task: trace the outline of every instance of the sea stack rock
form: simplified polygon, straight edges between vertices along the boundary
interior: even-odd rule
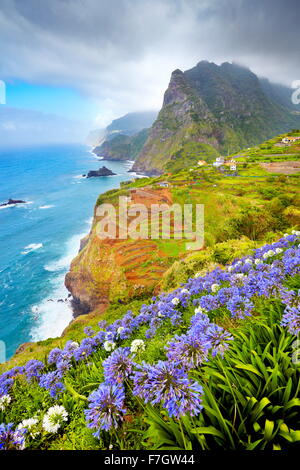
[[[87,175],[87,178],[96,177],[109,176],[116,175],[112,171],[104,166],[98,170],[89,171]]]

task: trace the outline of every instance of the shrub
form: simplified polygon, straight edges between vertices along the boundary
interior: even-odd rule
[[[244,235],[253,240],[257,240],[261,239],[266,232],[271,230],[276,227],[276,221],[271,214],[264,209],[259,207],[247,207],[242,209],[241,209],[239,213],[229,221],[229,224],[236,235],[236,239],[240,235]]]
[[[242,237],[241,239],[232,239],[225,242],[216,244],[213,253],[213,260],[224,265],[235,259],[235,258],[244,256],[251,249],[255,247],[255,243],[246,237]]]
[[[273,318],[268,321],[251,321],[237,332],[232,346],[225,354],[224,358],[217,356],[193,375],[203,383],[204,394],[202,402],[204,409],[196,420],[186,416],[178,422],[160,416],[152,409],[148,409],[148,419],[149,428],[146,434],[150,441],[150,445],[160,449],[171,448],[213,450],[221,449],[234,450],[272,450],[291,447],[300,441],[300,418],[299,411],[300,401],[298,397],[300,385],[299,376],[299,366],[292,361],[292,345],[294,338],[283,328],[272,324]],[[281,310],[279,306],[269,303],[263,306],[266,314],[277,315],[276,309]]]

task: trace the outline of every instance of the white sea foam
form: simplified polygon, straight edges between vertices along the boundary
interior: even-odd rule
[[[9,204],[11,205],[0,206],[0,210],[6,209],[9,208],[16,207],[16,204]]]
[[[21,252],[21,254],[25,255],[29,253],[37,250],[43,247],[43,244],[41,243],[33,243],[31,244],[30,244],[25,247],[24,246],[24,251]]]
[[[42,205],[44,206],[38,206],[40,207],[38,208],[43,210],[55,207],[54,205]]]
[[[46,339],[50,337],[56,337],[62,334],[63,331],[73,318],[72,310],[68,296],[68,292],[64,285],[64,278],[65,274],[63,274],[52,280],[53,290],[48,298],[43,300],[42,302],[36,305],[32,306],[31,310],[33,319],[35,320],[35,324],[30,333],[32,341],[38,341]]]
[[[75,179],[82,179],[86,178],[86,176],[80,175],[76,175],[72,177]]]
[[[66,244],[65,255],[57,260],[44,267],[47,271],[59,273],[51,282],[53,289],[51,293],[37,305],[33,305],[31,309],[35,324],[31,331],[31,337],[33,341],[39,341],[51,337],[55,337],[61,335],[63,331],[68,325],[73,318],[73,313],[68,295],[70,295],[64,284],[65,275],[73,258],[78,252],[80,244],[80,240],[85,236],[92,222],[93,218],[89,218],[86,222],[88,227],[85,233],[79,234],[72,237]]]
[[[44,270],[51,272],[66,270],[68,269],[74,256],[78,253],[81,238],[82,238],[87,234],[85,233],[73,236],[66,244],[66,251],[65,249],[66,254],[60,258],[44,266]]]
[[[145,175],[133,172],[130,172],[130,176],[133,178],[150,178],[146,175]]]

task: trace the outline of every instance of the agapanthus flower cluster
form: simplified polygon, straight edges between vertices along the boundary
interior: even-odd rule
[[[92,393],[89,398],[89,406],[88,410],[85,410],[85,414],[88,428],[95,430],[94,436],[99,438],[101,430],[109,430],[112,428],[117,428],[123,419],[123,415],[126,413],[126,409],[124,405],[125,395],[123,386],[119,384],[115,385],[101,384],[98,389],[93,392]]]
[[[99,387],[90,403],[88,421],[96,431],[118,425],[125,411],[125,397],[122,382],[134,378],[133,387],[135,395],[153,404],[160,404],[167,409],[171,416],[178,417],[185,413],[198,413],[201,409],[201,391],[198,384],[189,380],[187,373],[189,369],[201,366],[210,355],[223,354],[229,346],[232,336],[221,327],[211,322],[208,315],[225,309],[235,319],[240,320],[252,314],[258,297],[277,297],[287,306],[281,323],[293,334],[300,333],[299,308],[296,292],[286,287],[285,282],[288,276],[294,276],[300,273],[300,233],[297,231],[282,238],[277,242],[255,250],[252,255],[236,260],[224,270],[219,267],[204,275],[194,276],[179,288],[170,293],[164,293],[152,298],[152,303],[142,306],[139,313],[135,315],[130,311],[122,318],[109,325],[104,321],[99,322],[100,331],[95,333],[90,327],[85,329],[86,337],[79,343],[68,341],[63,349],[56,348],[51,351],[48,358],[48,364],[44,366],[40,361],[29,361],[25,367],[11,369],[0,376],[0,397],[13,395],[12,387],[17,376],[24,374],[28,380],[37,380],[41,387],[47,389],[52,397],[57,397],[64,389],[64,376],[76,362],[84,361],[99,349],[103,354],[112,353],[104,362],[106,382]],[[184,334],[175,336],[169,343],[166,350],[167,360],[154,365],[145,364],[137,365],[132,362],[133,354],[144,349],[145,345],[143,340],[134,340],[129,348],[120,347],[121,342],[129,338],[142,326],[147,326],[146,338],[152,338],[160,327],[168,323],[172,326],[183,328]],[[184,314],[186,307],[196,307],[187,330]],[[159,392],[159,396],[151,396],[155,387]],[[113,408],[116,416],[111,415]]]
[[[141,398],[147,403],[154,405],[161,404],[168,412],[169,416],[177,418],[186,414],[193,416],[198,415],[202,409],[201,398],[203,394],[203,389],[198,383],[189,379],[187,374],[183,368],[178,367],[178,364],[170,361],[160,361],[153,366],[148,365],[144,367],[133,374],[134,388],[133,393]]]
[[[107,359],[103,361],[103,367],[105,382],[112,385],[116,383],[118,384],[122,384],[126,378],[130,376],[132,372],[134,364],[130,356],[130,347],[120,347],[113,352]]]
[[[207,341],[204,335],[198,335],[196,331],[191,331],[187,334],[181,335],[175,335],[172,341],[165,347],[168,360],[178,364],[178,366],[182,366],[183,368],[188,369],[196,368],[203,363],[207,361],[210,345]]]
[[[283,314],[281,325],[287,327],[288,331],[293,335],[299,335],[300,331],[300,302],[298,305],[292,306],[288,306],[285,308],[284,315]]]
[[[39,379],[41,375],[42,370],[45,368],[45,364],[43,362],[36,360],[32,359],[34,360],[29,360],[25,366],[25,372],[28,383],[29,382],[35,379]]]
[[[0,398],[0,411],[5,411],[5,410],[9,405],[11,402],[11,396],[9,395],[2,395]]]
[[[23,450],[25,447],[25,441],[26,429],[15,429],[14,423],[5,424],[1,423],[0,426],[0,450]]]
[[[18,425],[17,430],[26,430],[26,438],[29,437],[34,440],[40,433],[38,426],[39,422],[38,418],[29,418],[24,420]]]
[[[23,368],[25,367],[15,367],[3,373],[0,377],[0,397],[8,394],[14,383],[15,378],[20,375],[24,374],[25,369]]]
[[[57,433],[57,432],[65,423],[68,419],[68,414],[64,407],[62,406],[56,405],[48,409],[47,413],[45,414],[42,422],[42,426],[45,431],[49,433]]]
[[[40,387],[44,388],[49,391],[51,397],[56,399],[58,394],[64,391],[65,387],[62,381],[62,375],[58,370],[54,370],[56,371],[49,372],[45,374],[41,375],[39,382]]]
[[[130,349],[131,353],[135,354],[137,353],[141,353],[145,351],[145,343],[143,340],[139,339],[136,339],[131,342],[131,344]]]

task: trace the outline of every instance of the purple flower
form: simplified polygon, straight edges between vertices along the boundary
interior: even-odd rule
[[[61,358],[63,353],[61,349],[59,348],[53,348],[55,349],[51,350],[48,356],[48,363],[51,364],[56,364]]]
[[[94,352],[95,348],[95,343],[92,338],[84,338],[81,343],[79,347],[74,351],[74,357],[76,361],[84,360],[85,358],[89,356]]]
[[[89,326],[88,326],[84,328],[84,334],[89,337],[93,336],[95,333],[93,329]]]
[[[100,329],[105,329],[107,325],[107,324],[106,320],[102,320],[98,322],[98,325]]]
[[[0,397],[4,395],[8,394],[14,383],[14,379],[19,375],[23,375],[25,371],[24,367],[15,367],[3,373],[0,377]]]
[[[228,341],[232,341],[234,339],[232,335],[221,327],[215,324],[210,324],[205,331],[205,336],[210,346],[212,353],[213,357],[220,353],[222,357],[224,353],[229,347]]]
[[[25,372],[28,383],[29,382],[40,377],[41,373],[45,366],[43,362],[36,360],[32,359],[34,360],[29,360],[25,366]]]
[[[247,297],[239,295],[235,295],[231,297],[231,298],[227,303],[227,307],[233,317],[239,318],[242,319],[246,317],[244,316],[250,316],[251,312],[254,307],[254,306],[253,302],[248,299]]]
[[[89,409],[85,410],[85,414],[88,428],[96,429],[94,436],[99,438],[101,430],[109,431],[112,427],[117,428],[122,421],[123,415],[126,411],[124,404],[125,397],[124,388],[119,385],[111,385],[101,384],[98,389],[91,393],[89,400]]]
[[[284,312],[281,323],[282,326],[287,327],[288,331],[293,335],[298,335],[300,331],[300,305],[292,307],[288,306],[287,306]]]
[[[196,382],[192,382],[188,377],[186,373],[182,368],[178,367],[178,363],[166,361],[159,361],[155,366],[146,366],[144,374],[139,371],[137,378],[133,377],[135,385],[133,393],[136,393],[146,401],[154,405],[161,403],[164,408],[167,409],[169,416],[178,418],[186,414],[193,416],[197,415],[201,412],[202,408],[201,400],[203,392],[202,387]]]
[[[23,450],[25,447],[25,439],[26,429],[14,430],[14,423],[5,424],[1,423],[0,426],[0,450]]]
[[[56,370],[56,371],[51,372],[41,375],[39,382],[39,385],[49,391],[50,395],[52,398],[56,398],[59,393],[63,392],[65,388],[62,382],[61,381],[62,376],[60,372]]]
[[[116,349],[107,359],[103,361],[103,365],[105,382],[112,385],[118,383],[123,383],[124,380],[129,377],[132,372],[133,367],[134,363],[130,357],[130,348],[128,347]]]
[[[169,342],[165,348],[167,351],[167,357],[169,361],[173,361],[180,366],[181,364],[183,368],[188,369],[196,368],[203,363],[207,361],[207,356],[210,345],[205,336],[196,334],[193,330],[187,334],[181,335],[182,336],[176,335],[173,341]]]

